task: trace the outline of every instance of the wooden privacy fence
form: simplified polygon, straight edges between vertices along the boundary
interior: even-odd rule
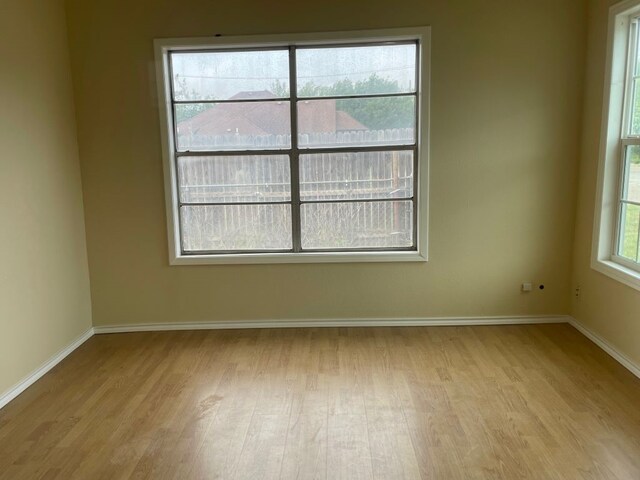
[[[398,128],[400,129],[362,130],[330,132],[299,133],[298,142],[300,147],[316,146],[335,147],[348,147],[402,144],[414,144],[415,134],[413,128]],[[278,135],[274,134],[258,135],[240,135],[232,132],[221,135],[204,135],[194,131],[186,131],[178,125],[178,145],[184,150],[200,150],[213,151],[239,149],[265,149],[288,148],[290,144],[290,135]]]
[[[413,150],[362,152],[315,153],[311,150],[299,157],[301,201],[345,201],[338,203],[305,203],[300,207],[303,248],[407,247],[413,244],[413,203],[409,200],[388,201],[413,197]],[[289,154],[269,155],[227,155],[222,151],[210,156],[181,156],[177,162],[181,202],[188,204],[180,209],[184,249],[188,251],[217,250],[291,249],[291,207],[288,203],[256,205],[252,203],[290,201],[290,183]],[[301,135],[300,145],[345,146],[371,145],[375,140],[381,144],[412,142],[414,129],[346,132],[331,134]],[[274,135],[252,136],[221,135],[197,138],[199,149],[216,150],[235,148],[272,148],[288,144],[288,138]],[[194,135],[189,141],[182,140],[180,144],[194,146]],[[234,205],[192,205],[205,203]]]

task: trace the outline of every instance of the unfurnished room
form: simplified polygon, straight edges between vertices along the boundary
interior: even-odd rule
[[[0,0],[0,480],[205,479],[640,480],[640,0],[349,0],[313,2],[242,0]]]

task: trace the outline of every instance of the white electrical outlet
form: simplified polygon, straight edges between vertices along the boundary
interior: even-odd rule
[[[532,283],[528,282],[524,282],[526,283],[522,283],[521,290],[522,288],[522,292],[531,292],[532,290]]]

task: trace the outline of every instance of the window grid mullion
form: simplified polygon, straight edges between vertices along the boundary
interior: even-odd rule
[[[307,155],[331,153],[350,153],[373,152],[400,151],[415,151],[417,147],[416,143],[406,144],[390,144],[386,143],[381,145],[348,146],[324,147],[310,147],[298,148],[298,155]],[[201,150],[189,151],[189,150],[174,152],[177,157],[201,156],[226,156],[275,155],[289,155],[293,153],[293,148],[287,148],[285,149],[274,149],[228,150]],[[640,144],[640,136],[637,143]]]
[[[414,251],[414,247],[359,247],[355,248],[333,248],[329,249],[317,248],[311,248],[305,249],[302,253],[354,253],[375,252],[379,253],[392,252],[410,252]],[[292,249],[260,249],[251,251],[243,250],[185,250],[184,253],[187,256],[196,256],[207,255],[216,256],[241,254],[252,255],[280,253],[293,253]]]
[[[303,101],[333,100],[358,99],[394,98],[411,97],[417,97],[417,92],[401,92],[399,93],[391,93],[369,94],[360,94],[338,95],[322,95],[307,97],[299,97],[298,100]]]
[[[410,197],[384,198],[360,198],[338,199],[307,200],[301,200],[301,204],[320,204],[343,203],[375,203],[392,202],[413,201],[416,199],[412,196]]]
[[[290,160],[291,200],[292,232],[292,240],[293,252],[302,252],[301,237],[301,223],[299,164],[298,133],[297,104],[297,81],[296,58],[296,49],[293,45],[289,47],[289,78],[290,100],[291,149]]]
[[[263,156],[286,155],[290,155],[292,151],[289,147],[286,149],[262,149],[240,150],[210,150],[182,151],[174,153],[178,157],[200,157],[213,156],[211,157],[220,156]]]
[[[180,202],[178,207],[191,207],[214,206],[233,206],[268,205],[286,205],[292,203],[289,201],[234,201],[230,202]]]
[[[398,93],[360,94],[340,95],[323,95],[308,97],[298,97],[297,100],[304,101],[332,100],[357,99],[412,97],[416,97],[418,92],[400,92]],[[174,105],[187,105],[210,104],[237,103],[281,102],[290,100],[290,97],[267,97],[263,98],[227,99],[206,99],[184,100],[174,100]]]
[[[640,210],[639,208],[638,215],[638,225],[636,243],[636,249],[635,262],[639,264],[640,264]]]
[[[245,103],[252,103],[269,102],[274,103],[278,102],[289,101],[289,97],[264,97],[266,98],[222,99],[213,99],[191,100],[174,100],[174,105],[188,105],[209,104],[238,103],[236,104]]]
[[[422,46],[416,43],[415,52],[415,81],[416,99],[414,103],[415,129],[414,133],[415,145],[413,151],[413,197],[415,198],[412,204],[412,226],[413,230],[412,234],[413,246],[418,248],[418,205],[416,200],[420,194],[419,188],[420,166],[418,146],[419,139],[421,138],[420,132],[421,122],[419,106],[421,102],[417,96],[418,92],[422,92],[422,86],[420,85],[421,57],[421,50]]]
[[[613,237],[614,239],[612,251],[613,256],[621,254],[623,218],[624,209],[623,196],[623,187],[625,179],[626,157],[626,147],[623,142],[623,146],[619,154],[618,179],[618,186],[617,197],[618,201],[617,210],[617,217],[615,223],[615,229]]]

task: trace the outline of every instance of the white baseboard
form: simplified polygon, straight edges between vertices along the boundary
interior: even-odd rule
[[[159,323],[119,325],[94,326],[95,334],[122,333],[152,331],[201,330],[236,329],[287,328],[332,327],[382,327],[405,326],[440,326],[505,325],[530,324],[565,323],[569,321],[569,316],[556,315],[558,316],[504,316],[482,317],[443,317],[421,318],[382,318],[284,320],[234,321],[186,323]]]
[[[640,378],[640,365],[637,364],[601,336],[581,323],[573,317],[568,317],[568,322],[580,332],[592,341],[613,358],[637,377]]]
[[[94,326],[94,334],[106,334],[136,332],[165,331],[244,329],[281,328],[342,327],[382,327],[405,326],[482,326],[569,323],[591,340],[636,376],[640,378],[640,367],[596,333],[587,328],[569,315],[545,315],[543,316],[496,316],[474,317],[438,317],[416,318],[378,318],[344,319],[277,320],[205,322],[150,323],[142,324]]]
[[[43,364],[5,392],[0,394],[0,409],[2,408],[48,372],[87,340],[94,335],[94,329],[90,328],[67,346],[52,357]]]
[[[236,321],[218,322],[137,324],[98,326],[89,329],[70,344],[18,383],[0,395],[0,409],[7,404],[39,379],[92,336],[98,334],[154,331],[234,329],[280,328],[329,327],[375,327],[410,326],[478,326],[569,323],[640,379],[640,366],[625,355],[603,338],[570,316],[557,315],[555,316],[503,316],[481,317],[443,317],[421,318],[394,318],[287,320]]]

